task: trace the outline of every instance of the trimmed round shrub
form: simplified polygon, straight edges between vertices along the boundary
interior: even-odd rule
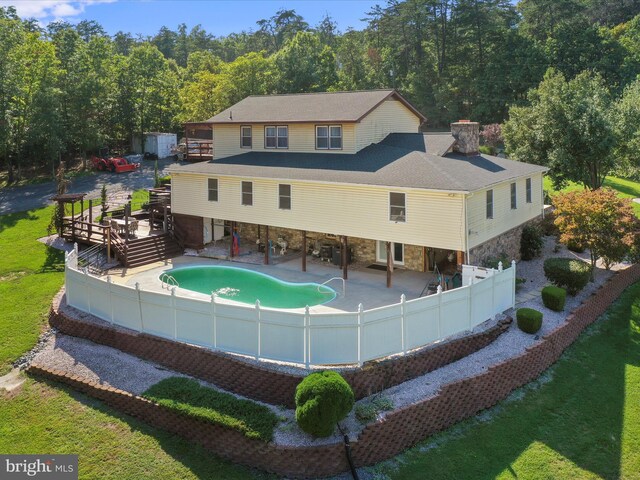
[[[350,386],[341,375],[333,371],[325,371],[311,374],[304,378],[297,387],[295,395],[296,411],[296,421],[302,430],[316,437],[326,437],[332,434],[337,423],[345,417],[351,410],[354,404],[354,395]]]
[[[516,311],[517,323],[518,326],[523,332],[533,334],[539,331],[542,325],[543,314],[539,311],[529,308],[521,308]]]
[[[591,272],[591,266],[585,262],[579,260],[567,258],[554,258],[545,259],[544,266],[544,272],[546,277],[550,282],[559,287],[565,288],[569,294],[574,295],[584,288],[590,280]]]
[[[531,260],[539,255],[542,250],[543,244],[542,231],[539,227],[532,225],[528,225],[523,228],[521,236],[520,247],[520,252],[522,260]]]
[[[542,288],[542,299],[545,306],[550,309],[559,312],[564,310],[566,299],[566,290],[562,288],[550,285]]]

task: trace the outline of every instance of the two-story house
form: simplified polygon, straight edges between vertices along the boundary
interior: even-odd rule
[[[426,118],[394,90],[259,96],[248,97],[205,122],[212,127],[213,160],[172,168],[172,215],[187,245],[197,249],[222,235],[224,223],[239,233],[242,242],[254,243],[284,237],[292,249],[301,249],[327,240],[349,245],[359,262],[385,263],[425,272],[443,258],[475,264],[502,253],[517,259],[521,228],[543,214],[543,167],[479,154],[479,124],[472,122],[452,123],[451,133],[422,134],[419,128]]]

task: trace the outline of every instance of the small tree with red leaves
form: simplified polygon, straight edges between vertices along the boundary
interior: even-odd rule
[[[564,243],[573,242],[586,247],[590,249],[593,281],[593,269],[598,258],[602,257],[606,268],[609,269],[611,265],[624,259],[633,244],[638,221],[634,214],[630,199],[619,198],[615,191],[609,188],[601,188],[594,190],[577,191],[556,195],[553,199],[556,218],[554,222],[560,231],[560,241]]]
[[[496,124],[490,124],[484,125],[480,134],[484,140],[484,144],[494,149],[501,143],[503,142],[502,132],[502,128],[500,124],[494,123]]]

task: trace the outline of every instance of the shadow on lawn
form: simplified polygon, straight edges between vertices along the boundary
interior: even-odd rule
[[[64,272],[64,265],[65,257],[63,251],[52,247],[46,247],[46,253],[45,260],[39,272],[39,273]]]
[[[154,438],[165,452],[174,459],[185,466],[199,479],[209,479],[216,480],[220,478],[239,479],[254,479],[263,480],[276,478],[265,473],[232,463],[218,457],[199,446],[161,429],[153,427],[127,414],[121,413],[98,400],[78,392],[69,387],[47,379],[36,377],[36,381],[44,383],[53,388],[65,391],[76,401],[87,407],[98,411],[125,423],[131,431],[137,432]],[[88,462],[92,460],[80,455],[80,469],[83,462]],[[88,447],[100,449],[101,445],[88,446]],[[101,438],[96,433],[96,439]],[[110,468],[106,464],[104,468]]]
[[[38,220],[38,217],[29,211],[23,211],[23,212],[8,214],[0,216],[0,234],[5,230],[15,226],[19,221],[24,220],[29,220],[31,221]]]
[[[612,178],[607,178],[604,182],[604,186],[612,188],[622,193],[629,195],[634,198],[640,197],[640,184],[635,184],[638,186],[635,188],[631,186]]]
[[[406,479],[420,479],[428,472],[431,479],[448,478],[494,478],[509,470],[514,478],[542,477],[550,473],[535,469],[553,457],[540,456],[537,449],[525,454],[535,443],[541,443],[580,468],[603,478],[620,478],[626,385],[627,366],[640,366],[640,282],[625,291],[616,304],[610,308],[608,318],[589,328],[563,356],[559,362],[542,376],[550,376],[550,381],[538,383],[517,392],[511,399],[489,410],[483,415],[488,421],[471,419],[448,431],[429,439],[403,455],[399,468],[392,466],[389,472],[384,464],[380,466],[391,478]],[[626,429],[634,428],[627,419]]]

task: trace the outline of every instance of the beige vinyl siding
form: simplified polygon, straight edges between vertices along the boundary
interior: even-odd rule
[[[467,199],[467,212],[469,235],[469,248],[472,248],[505,232],[525,222],[538,216],[542,213],[542,175],[538,173],[529,177],[522,177],[515,180],[510,180],[493,186],[493,219],[486,219],[486,189],[472,193]],[[526,203],[526,178],[532,178],[532,203]],[[511,210],[511,184],[516,182],[517,208]]]
[[[355,123],[331,123],[331,125],[342,125],[343,145],[342,150],[315,150],[315,126],[320,124],[310,123],[293,123],[289,124],[277,123],[272,125],[288,125],[289,149],[264,148],[264,134],[265,124],[242,124],[252,126],[252,148],[240,148],[241,124],[217,124],[213,126],[213,139],[214,159],[226,157],[252,151],[300,152],[311,153],[319,152],[326,153],[355,153]]]
[[[416,133],[419,131],[420,119],[404,105],[400,101],[394,100],[386,100],[358,123],[356,129],[356,152],[373,143],[378,143],[391,133]]]
[[[464,227],[463,196],[459,195],[406,189],[289,181],[253,178],[218,177],[219,202],[207,202],[207,176],[188,174],[172,174],[172,212],[226,220],[288,228],[370,239],[456,250],[464,250]],[[389,221],[389,191],[406,192],[406,223]],[[291,184],[291,210],[278,209],[278,183]],[[253,181],[253,206],[241,206],[241,184],[243,180]]]

